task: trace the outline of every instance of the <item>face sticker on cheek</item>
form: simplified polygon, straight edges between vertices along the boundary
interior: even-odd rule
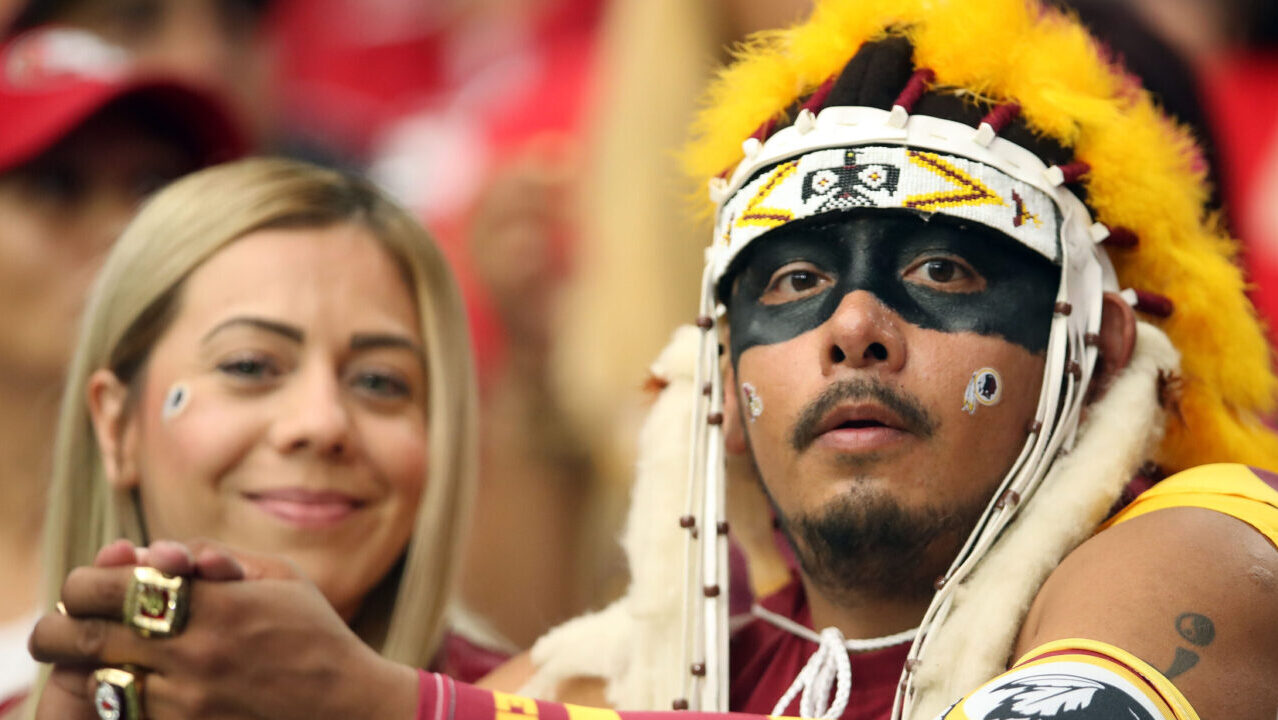
[[[992,368],[986,367],[973,372],[965,389],[962,409],[969,414],[975,414],[978,405],[991,406],[997,405],[1001,401],[1002,383],[1001,377],[997,371]]]
[[[161,415],[162,419],[167,422],[173,420],[183,412],[190,402],[191,392],[189,386],[181,381],[172,385],[167,392],[162,406]]]
[[[748,416],[753,423],[763,412],[763,402],[756,388],[751,383],[747,382],[742,384],[741,389],[746,401],[746,407]]]

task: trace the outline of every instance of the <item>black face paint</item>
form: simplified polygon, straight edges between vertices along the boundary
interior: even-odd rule
[[[734,262],[722,285],[731,289],[728,301],[733,365],[747,348],[783,342],[815,328],[830,318],[846,294],[858,290],[867,290],[906,321],[919,327],[947,332],[970,332],[1001,337],[1036,353],[1046,350],[1060,274],[1060,267],[1015,240],[984,226],[940,215],[928,219],[909,211],[870,210],[822,216],[782,226],[755,240]],[[762,300],[777,270],[798,260],[811,264],[830,284],[814,294],[778,304],[765,304]],[[960,258],[984,281],[984,287],[974,292],[955,292],[907,279],[905,274],[930,259],[942,260]]]

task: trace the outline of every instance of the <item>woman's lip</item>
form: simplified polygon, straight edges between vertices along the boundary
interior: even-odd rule
[[[911,435],[904,430],[884,425],[875,425],[862,427],[838,427],[820,434],[814,444],[841,453],[866,453],[884,450],[907,439]]]
[[[244,497],[265,512],[286,523],[305,528],[322,528],[338,524],[364,506],[365,502],[344,493],[332,491],[318,491],[298,488],[283,489],[244,493]]]

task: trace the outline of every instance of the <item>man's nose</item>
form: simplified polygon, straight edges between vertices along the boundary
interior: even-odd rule
[[[825,359],[827,371],[841,365],[859,368],[865,368],[878,365],[889,371],[899,370],[906,361],[906,345],[901,326],[902,319],[870,291],[856,290],[845,295],[827,322],[828,344]]]

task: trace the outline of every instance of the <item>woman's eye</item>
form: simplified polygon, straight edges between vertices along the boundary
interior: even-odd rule
[[[378,398],[396,398],[407,397],[412,393],[408,382],[392,374],[377,372],[363,372],[355,374],[351,384],[361,391]]]
[[[830,280],[824,273],[807,264],[800,265],[790,264],[774,273],[761,299],[766,304],[779,304],[807,297],[820,292],[829,284]]]
[[[966,293],[982,291],[986,284],[984,279],[963,261],[954,258],[934,257],[923,260],[912,267],[905,275],[907,281],[948,292]]]
[[[224,374],[240,380],[260,380],[269,378],[279,374],[277,369],[271,362],[264,358],[254,357],[239,357],[226,360],[217,365],[218,370]]]

